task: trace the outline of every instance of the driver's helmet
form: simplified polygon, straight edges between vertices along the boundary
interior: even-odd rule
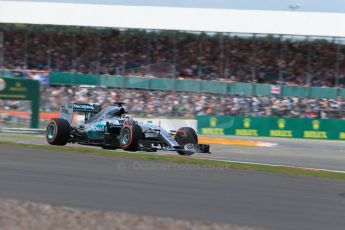
[[[133,117],[130,115],[125,115],[124,118],[125,119],[124,122],[125,125],[132,125],[133,123]]]

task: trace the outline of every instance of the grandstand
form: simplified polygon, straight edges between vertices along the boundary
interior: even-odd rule
[[[205,9],[162,7],[151,7],[30,2],[0,1],[0,8],[5,9],[0,16],[0,65],[4,72],[10,69],[10,74],[21,77],[32,76],[31,72],[38,73],[51,73],[51,87],[46,86],[42,88],[42,102],[41,111],[47,112],[56,111],[63,101],[92,101],[107,104],[117,100],[126,100],[131,104],[137,104],[130,109],[135,113],[143,115],[193,117],[199,115],[265,116],[327,118],[345,119],[344,89],[345,83],[345,29],[336,26],[345,21],[344,14],[299,12],[281,12],[246,10]],[[28,105],[21,103],[9,103],[3,101],[1,106],[10,109],[26,110]],[[62,79],[74,79],[76,73],[84,79],[66,83]],[[96,86],[96,88],[80,88],[80,85]],[[90,17],[90,12],[97,12],[98,17]],[[162,81],[146,80],[159,77]],[[58,75],[60,80],[55,81]]]

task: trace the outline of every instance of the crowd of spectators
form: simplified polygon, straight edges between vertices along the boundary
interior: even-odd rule
[[[17,69],[30,69],[51,70],[84,73],[106,74],[110,75],[117,74],[142,76],[196,78],[237,82],[277,83],[312,86],[336,86],[336,76],[338,76],[338,86],[345,86],[345,47],[335,42],[323,40],[304,41],[293,39],[283,39],[271,37],[240,37],[233,35],[221,34],[212,35],[203,33],[199,34],[182,32],[135,31],[131,30],[125,31],[105,29],[93,29],[81,28],[76,31],[61,29],[46,31],[39,28],[34,29],[16,28],[4,29],[4,68]]]
[[[41,112],[54,112],[59,111],[60,106],[67,102],[90,103],[100,104],[104,107],[119,101],[125,102],[128,110],[135,116],[148,117],[179,117],[192,118],[197,115],[219,115],[242,116],[277,117],[322,118],[320,119],[330,118],[345,119],[345,100],[340,98],[334,99],[309,99],[305,98],[264,96],[226,95],[221,96],[213,94],[178,92],[174,93],[166,91],[131,90],[117,89],[95,88],[67,87],[47,87],[42,88],[41,101]],[[28,110],[28,102],[10,102],[0,101],[0,108],[22,110]]]
[[[233,82],[250,82],[298,85],[322,87],[345,86],[345,47],[335,42],[323,40],[306,41],[268,37],[240,37],[225,35],[197,34],[181,32],[170,32],[128,31],[97,29],[92,30],[84,28],[69,30],[56,29],[52,30],[31,29],[25,28],[2,29],[4,36],[4,64],[1,68],[22,70],[24,69],[47,70],[110,75],[119,74],[128,76],[159,77],[170,77],[175,76],[181,78],[215,80]],[[332,118],[345,119],[345,101],[341,97],[335,100],[269,96],[221,95],[198,93],[117,89],[69,87],[49,87],[43,86],[41,97],[41,112],[58,111],[60,106],[66,102],[80,102],[101,104],[105,106],[121,100],[127,104],[128,110],[137,116],[193,117],[203,115],[258,116],[320,118]],[[0,108],[22,110],[28,110],[29,104],[24,102],[0,100]]]

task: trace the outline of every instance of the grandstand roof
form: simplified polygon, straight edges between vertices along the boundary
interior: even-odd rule
[[[71,3],[34,2],[12,1],[0,1],[0,23],[18,23],[39,24],[62,25],[85,26],[121,28],[150,29],[169,30],[192,31],[219,32],[243,33],[276,34],[345,37],[345,15],[340,13],[299,12],[287,11],[234,10],[230,9],[181,8],[173,7],[124,6],[122,5],[104,5]]]

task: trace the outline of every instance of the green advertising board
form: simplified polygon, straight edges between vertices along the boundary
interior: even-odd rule
[[[241,117],[219,116],[198,116],[197,119],[198,133],[205,135],[225,135],[248,136],[284,137],[287,138],[305,138],[322,139],[345,140],[345,120],[327,119],[288,118],[258,117]]]
[[[39,95],[40,91],[39,82],[35,80],[29,79],[14,78],[0,77],[0,100],[14,100],[31,101],[31,108],[32,112],[31,123],[31,128],[38,128],[39,122]]]

